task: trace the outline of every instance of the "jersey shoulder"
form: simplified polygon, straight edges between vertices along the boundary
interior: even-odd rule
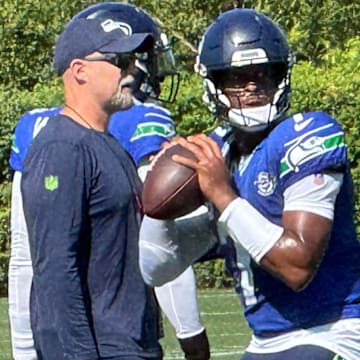
[[[168,140],[175,135],[175,125],[168,110],[158,105],[150,103],[142,104],[143,117],[138,123],[135,131],[132,136],[132,141],[140,140],[147,137],[158,136],[164,140]]]
[[[324,112],[310,112],[308,113],[296,114],[282,121],[270,134],[265,143],[265,147],[268,153],[274,154],[274,160],[278,162],[279,170],[279,177],[285,179],[291,176],[294,178],[299,178],[306,175],[326,170],[343,171],[347,164],[347,149],[344,130],[336,120]]]
[[[22,163],[27,153],[29,147],[33,140],[38,134],[42,128],[46,125],[50,117],[56,115],[60,112],[61,108],[57,107],[58,108],[37,108],[27,112],[21,116],[15,128],[12,138],[12,143],[10,157],[10,166],[16,171],[20,171],[22,167]]]
[[[159,105],[151,103],[139,103],[126,110],[120,111],[115,113],[111,116],[110,123],[116,124],[119,119],[122,121],[124,120],[127,121],[127,120],[137,124],[143,123],[152,119],[157,120],[161,122],[163,121],[173,123],[170,111],[163,107]]]
[[[15,128],[14,132],[16,137],[23,140],[23,137],[27,137],[30,136],[30,142],[36,136],[42,127],[46,125],[47,122],[50,117],[56,115],[60,112],[61,108],[38,108],[27,112],[21,116]]]
[[[152,112],[161,115],[167,116],[171,118],[171,112],[167,109],[164,107],[160,105],[155,103],[147,102],[139,105],[142,106],[144,112],[146,113],[150,113]]]
[[[135,105],[128,110],[117,112],[110,118],[109,131],[122,145],[131,155],[137,164],[144,156],[146,156],[159,151],[163,142],[171,139],[175,134],[175,125],[168,110],[156,104],[148,103],[143,103]]]
[[[300,135],[306,134],[310,131],[317,131],[323,127],[331,129],[330,132],[334,129],[342,129],[340,123],[328,114],[324,112],[318,111],[302,113],[297,113],[289,117],[281,122],[275,129],[275,130],[288,133],[289,137],[297,137]]]
[[[160,106],[153,104],[138,104],[125,111],[120,111],[113,114],[110,120],[109,131],[115,135],[121,132],[128,133],[126,137],[131,138],[144,135],[152,134],[158,130],[159,135],[169,136],[173,136],[175,131],[175,125],[168,110]]]

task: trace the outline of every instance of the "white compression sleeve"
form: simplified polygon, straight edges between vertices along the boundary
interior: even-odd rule
[[[175,329],[177,338],[181,339],[191,337],[201,333],[204,329],[200,321],[198,302],[197,303],[196,282],[194,272],[191,266],[175,279],[160,287],[155,287],[155,293],[161,308]]]
[[[11,221],[11,248],[8,275],[8,290],[9,312],[10,328],[13,358],[16,360],[33,360],[37,359],[34,347],[32,333],[30,323],[30,311],[29,307],[30,291],[33,273],[29,245],[28,234],[23,211],[21,191],[20,189],[21,177],[21,172],[15,172],[12,185],[11,214],[10,223]]]
[[[187,269],[174,279],[161,286],[154,288],[157,299],[162,310],[176,331],[176,335],[179,339],[191,337],[201,333],[204,329],[200,321],[198,302],[197,303],[196,282],[194,272],[190,265]],[[150,244],[141,243],[141,254],[143,265],[143,273],[149,274],[151,271],[149,270],[151,263],[145,260],[145,254],[151,255],[151,253],[157,254],[162,251],[167,251],[163,248],[161,249],[154,247],[152,250]],[[144,159],[138,168],[138,174],[142,181],[144,181],[150,167],[150,161]],[[174,232],[175,236],[175,229],[167,229]],[[149,278],[147,281],[152,282]],[[169,228],[172,225],[168,224]]]
[[[176,234],[175,221],[165,221],[153,219],[145,216],[142,222],[140,230],[139,253],[139,263],[141,272],[145,282],[152,286],[160,286],[175,277],[182,272],[181,267],[177,260],[176,255],[177,246],[173,239]],[[167,278],[166,274],[177,274],[168,278]]]
[[[233,240],[239,242],[255,261],[259,262],[266,253],[271,249],[281,236],[283,231],[282,227],[272,223],[261,214],[248,202],[245,199],[237,198],[230,203],[220,216],[219,223],[223,225]]]
[[[262,215],[250,204],[245,199],[237,198],[223,211],[219,221],[226,229],[232,238],[240,243],[257,262],[268,252],[281,236],[283,228],[277,225],[272,223]],[[283,211],[300,210],[312,212],[332,220],[335,202],[343,180],[343,176],[340,172],[330,174],[312,174],[300,180],[284,191],[284,207]]]
[[[145,281],[152,286],[160,286],[180,275],[184,270],[205,253],[214,245],[217,240],[216,234],[212,230],[207,213],[201,213],[192,217],[180,218],[176,221],[172,220],[157,220],[145,216],[142,223],[140,231],[140,255],[139,259],[141,271]]]

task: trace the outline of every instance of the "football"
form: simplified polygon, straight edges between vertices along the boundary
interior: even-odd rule
[[[177,154],[192,159],[196,159],[193,153],[179,144],[176,144],[159,152],[152,162],[151,167],[145,178],[142,195],[142,201],[144,213],[152,218],[161,219],[172,219],[183,216],[194,210],[204,203],[205,199],[199,187],[196,170],[176,162],[171,159],[173,155]]]

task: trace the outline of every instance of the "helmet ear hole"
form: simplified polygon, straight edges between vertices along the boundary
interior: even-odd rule
[[[210,72],[209,77],[212,80],[216,87],[220,87],[223,79],[224,77],[225,72],[230,71],[228,70],[215,70]]]
[[[267,74],[270,78],[274,80],[274,81],[277,86],[283,81],[287,74],[288,68],[287,64],[282,62],[277,62],[279,63],[275,63],[269,64],[268,69],[268,74]]]

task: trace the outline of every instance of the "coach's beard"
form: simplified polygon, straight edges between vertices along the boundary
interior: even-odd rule
[[[115,112],[121,110],[125,110],[133,106],[134,105],[133,96],[131,89],[131,86],[134,80],[134,79],[133,75],[128,75],[122,79],[121,80],[119,84],[117,92],[114,95],[110,101],[109,105],[111,112]]]

